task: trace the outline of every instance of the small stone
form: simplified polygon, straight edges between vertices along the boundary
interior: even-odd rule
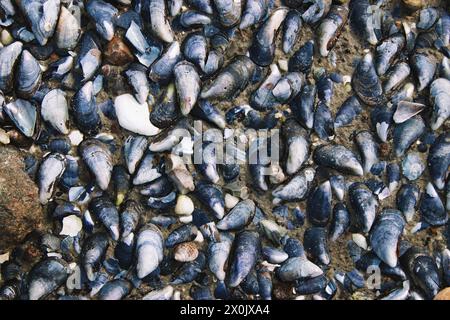
[[[176,205],[175,208],[175,213],[178,215],[186,216],[187,215],[191,215],[194,210],[194,204],[190,198],[191,197],[189,197],[185,195],[179,195],[177,199]]]
[[[342,78],[344,84],[348,84],[351,83],[351,76],[349,75],[344,75]]]
[[[65,217],[62,222],[63,223],[63,227],[60,233],[60,235],[65,235],[73,237],[77,236],[80,231],[81,231],[82,227],[82,220],[78,217],[75,215],[72,215]]]
[[[119,37],[114,37],[107,45],[104,54],[107,62],[117,66],[122,66],[133,61],[134,57],[131,51]]]
[[[246,187],[242,187],[240,194],[240,198],[243,200],[246,200],[248,198],[249,194],[248,188]]]
[[[203,232],[199,231],[197,233],[196,239],[195,237],[194,242],[202,243],[204,242],[204,238],[202,233]]]
[[[439,292],[434,298],[434,300],[450,300],[450,287],[447,287]]]
[[[279,61],[278,59],[278,65],[281,71],[286,72],[288,71],[288,61],[284,59],[280,59]]]
[[[74,146],[78,146],[83,140],[83,134],[78,130],[74,130],[69,133],[68,137],[73,147]]]
[[[387,157],[389,155],[390,151],[390,147],[388,143],[381,143],[380,146],[380,156],[385,157]]]
[[[6,131],[0,128],[0,144],[2,144],[6,145],[10,143],[10,139]]]
[[[228,209],[232,209],[239,201],[240,200],[236,197],[228,193],[226,194],[225,195],[225,207]]]
[[[4,46],[6,46],[12,43],[14,39],[8,30],[5,29],[1,31],[1,36],[0,34],[1,41]]]

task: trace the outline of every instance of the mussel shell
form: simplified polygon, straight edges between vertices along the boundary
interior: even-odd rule
[[[363,185],[356,182],[349,190],[349,197],[351,208],[351,224],[353,229],[359,230],[363,232],[367,232],[370,230],[375,219],[377,208],[379,204],[369,189]]]
[[[134,95],[137,101],[141,104],[146,103],[147,99],[150,92],[150,86],[148,82],[146,72],[146,68],[140,65],[136,64],[132,64],[125,73],[127,77],[128,82],[133,89]]]
[[[331,241],[335,241],[347,231],[350,225],[350,216],[348,211],[345,205],[341,201],[334,206],[333,211],[333,215],[330,226],[329,233],[329,237]]]
[[[441,286],[441,281],[439,272],[433,258],[428,255],[419,247],[412,246],[401,256],[400,261],[401,265],[412,279],[415,285],[419,287],[428,299],[432,299],[439,291]]]
[[[148,3],[148,9],[151,27],[152,32],[156,36],[161,40],[167,43],[172,43],[174,39],[174,35],[170,24],[167,19],[166,12],[166,2],[163,0],[150,0]]]
[[[322,166],[329,167],[345,174],[351,174],[361,176],[363,175],[363,169],[357,157],[352,151],[341,145],[328,144],[330,145],[324,145],[316,148],[313,156],[315,163]]]
[[[60,0],[48,0],[44,1],[38,0],[23,0],[18,2],[18,5],[23,13],[27,19],[36,38],[40,45],[43,46],[47,43],[49,38],[53,35],[57,22],[59,14],[60,8]]]
[[[218,75],[209,83],[203,86],[200,95],[201,99],[221,99],[219,98],[228,99],[233,98],[243,90],[244,90],[253,75],[255,69],[255,65],[249,57],[245,56],[236,56],[226,67],[222,69]]]
[[[307,254],[311,256],[313,260],[323,265],[328,265],[330,262],[330,257],[328,249],[327,240],[328,237],[326,228],[320,227],[310,227],[305,231],[304,236],[304,244]]]
[[[291,51],[297,40],[302,26],[302,20],[301,15],[298,11],[294,10],[290,10],[286,17],[284,21],[283,32],[283,39],[282,43],[283,47],[283,51],[286,55]]]
[[[396,125],[394,129],[393,136],[393,147],[395,156],[398,157],[402,156],[405,152],[423,133],[425,129],[425,124],[421,116],[417,115],[406,121]]]
[[[90,0],[86,5],[86,10],[89,16],[94,20],[97,32],[106,40],[109,41],[113,38],[115,29],[113,22],[119,11],[111,4],[100,0]]]
[[[102,190],[106,190],[108,186],[111,179],[111,174],[113,167],[113,162],[112,155],[106,144],[96,139],[85,139],[79,146],[79,152],[92,174],[96,177],[96,181],[99,186]]]
[[[324,57],[328,56],[329,52],[333,47],[342,29],[346,23],[348,17],[349,11],[348,7],[337,5],[332,5],[327,15],[321,22],[317,30],[318,43],[320,54]]]
[[[422,220],[431,225],[432,226],[441,226],[447,223],[448,219],[448,213],[445,208],[443,203],[441,200],[439,195],[431,183],[428,183],[423,193],[420,201],[419,210],[420,211]]]
[[[428,167],[431,178],[434,183],[438,189],[444,189],[445,181],[448,175],[448,169],[450,165],[450,135],[447,133],[443,133],[437,137],[435,141],[430,148],[428,155]]]
[[[253,39],[252,44],[249,49],[250,56],[253,61],[257,64],[261,66],[267,66],[271,64],[274,57],[275,51],[275,41],[276,35],[288,12],[288,9],[282,7],[272,12],[271,16],[264,22],[259,29],[255,34]]]
[[[362,102],[370,106],[378,105],[382,103],[384,100],[383,92],[380,79],[378,77],[373,61],[372,55],[369,53],[360,61],[354,71],[352,78],[352,86],[355,92]]]
[[[98,113],[95,97],[93,93],[93,83],[89,81],[73,96],[72,101],[72,105],[74,113],[75,119],[79,129],[84,133],[90,135],[96,134],[102,125],[100,117]]]
[[[436,130],[441,127],[444,122],[450,117],[450,110],[449,106],[450,96],[450,80],[443,78],[438,78],[431,83],[430,90],[430,100],[433,105],[433,111],[431,119],[431,129]]]
[[[46,258],[33,266],[27,277],[28,281],[28,298],[31,300],[37,300],[46,296],[55,290],[64,283],[68,275],[68,268],[67,263],[63,260],[55,258]]]
[[[237,287],[248,274],[255,264],[260,254],[261,246],[258,233],[253,231],[245,230],[236,235],[234,242],[234,250],[232,250],[233,253],[231,259],[231,263],[229,271],[229,276],[228,283],[230,287]]]
[[[310,72],[313,63],[314,53],[314,40],[309,40],[294,53],[288,62],[288,68],[290,72],[301,72],[306,75]]]
[[[315,226],[326,226],[331,218],[331,200],[332,198],[330,182],[326,181],[320,185],[313,191],[308,199],[307,204],[307,211],[308,219],[311,224]]]
[[[430,84],[433,79],[437,66],[434,57],[424,54],[419,53],[411,56],[411,68],[417,79],[419,84],[417,88],[419,92],[426,88]]]
[[[12,90],[14,71],[15,66],[22,51],[23,45],[22,43],[17,41],[11,44],[0,49],[0,90],[4,92],[4,93],[8,93]]]
[[[69,132],[67,125],[69,118],[69,114],[68,105],[64,91],[59,89],[55,89],[50,91],[45,95],[43,100],[41,104],[41,115],[43,119],[51,124],[58,131],[63,134],[68,134]]]
[[[11,102],[3,107],[3,110],[13,122],[20,131],[27,137],[31,137],[34,135],[37,118],[37,111],[35,106],[27,100],[18,99]]]
[[[370,234],[370,241],[372,248],[379,258],[389,266],[393,268],[397,265],[398,261],[397,250],[397,245],[406,223],[400,211],[392,209],[384,209],[373,225]]]
[[[67,9],[63,6],[61,6],[60,14],[57,26],[55,31],[56,43],[57,47],[61,49],[72,50],[76,47],[79,38],[81,33],[81,28],[78,19]]]
[[[337,111],[334,123],[335,129],[340,127],[349,125],[362,111],[362,107],[358,100],[355,96],[350,96],[352,97],[347,98]]]
[[[208,46],[206,37],[199,33],[190,33],[186,38],[183,43],[183,53],[186,59],[191,62],[195,64],[203,71],[205,66],[207,56],[207,52]]]

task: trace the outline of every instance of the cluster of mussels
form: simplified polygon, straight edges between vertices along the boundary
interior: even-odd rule
[[[187,0],[1,0],[0,5],[1,42],[0,57],[0,141],[27,150],[25,171],[38,183],[39,200],[49,214],[49,228],[40,231],[36,241],[38,261],[27,268],[18,249],[1,266],[0,299],[267,299],[332,299],[364,292],[385,299],[433,299],[450,285],[450,243],[442,236],[449,232],[450,186],[450,137],[448,118],[450,114],[450,16],[446,8],[429,6],[412,11],[400,3],[330,0]],[[263,159],[244,165],[235,162],[217,163],[216,155],[217,134],[249,140],[241,158],[272,145],[273,135],[243,138],[244,129],[281,129],[280,161],[268,162]],[[335,45],[344,29],[354,35],[366,53],[354,63],[353,75],[346,76],[319,66],[317,60],[336,62]],[[194,157],[194,139],[179,132],[195,133],[194,121],[200,121],[205,128],[214,129],[203,137],[203,162],[193,164],[185,159]],[[346,88],[347,98],[334,113],[330,107],[335,88]],[[345,144],[336,142],[356,123],[364,113],[368,116]],[[329,248],[338,245],[334,251],[347,256],[350,263],[340,270]],[[246,54],[231,54],[245,33],[251,40],[239,44]],[[223,110],[223,105],[239,98],[246,103]],[[305,28],[311,29],[314,39],[300,39]],[[415,239],[429,233],[429,245]],[[371,288],[366,280],[369,276],[379,276]]]

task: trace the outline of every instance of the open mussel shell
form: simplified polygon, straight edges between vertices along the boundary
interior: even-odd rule
[[[3,108],[3,110],[20,131],[27,137],[31,137],[34,135],[37,118],[37,111],[36,106],[26,100],[18,99],[7,104]]]
[[[17,41],[11,44],[0,49],[0,89],[5,93],[9,93],[12,89],[14,74],[14,69],[17,62],[18,64],[18,59],[22,51],[23,45],[22,43]]]

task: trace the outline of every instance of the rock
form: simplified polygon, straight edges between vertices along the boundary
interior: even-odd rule
[[[32,231],[38,229],[42,226],[44,215],[38,200],[38,189],[36,185],[28,176],[24,170],[23,155],[17,150],[10,147],[0,147],[0,162],[3,168],[0,172],[0,253],[8,251],[23,241],[26,236]]]
[[[447,287],[439,292],[434,298],[434,300],[450,300],[450,287]]]
[[[114,37],[107,45],[104,53],[106,61],[114,65],[118,66],[122,66],[133,61],[134,57],[131,51],[119,37]]]

